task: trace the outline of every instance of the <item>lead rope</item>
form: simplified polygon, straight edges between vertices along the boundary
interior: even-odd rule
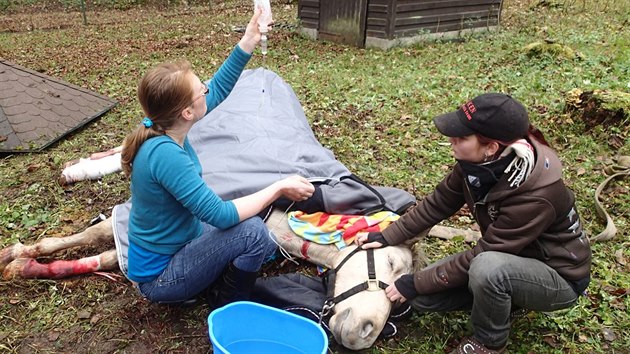
[[[606,221],[606,226],[604,230],[594,237],[590,238],[590,242],[602,241],[606,241],[615,237],[617,232],[617,228],[614,224],[613,220],[605,209],[600,200],[601,193],[605,188],[609,182],[615,179],[622,179],[630,176],[630,156],[621,156],[618,160],[618,164],[616,165],[610,166],[605,169],[605,174],[610,174],[597,188],[594,195],[597,214]]]

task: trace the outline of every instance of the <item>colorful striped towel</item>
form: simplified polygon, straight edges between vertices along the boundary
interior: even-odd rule
[[[288,223],[292,230],[299,236],[316,243],[321,244],[334,244],[340,249],[352,243],[359,232],[370,232],[381,231],[394,221],[400,216],[392,212],[386,211],[379,212],[371,215],[352,215],[330,214],[319,212],[308,214],[301,211],[295,211],[288,214]]]

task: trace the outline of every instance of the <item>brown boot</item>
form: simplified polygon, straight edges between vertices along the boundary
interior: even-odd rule
[[[449,354],[502,354],[506,353],[506,348],[507,344],[499,349],[490,349],[486,347],[474,338],[472,337],[467,337],[462,340],[459,344],[457,348]]]

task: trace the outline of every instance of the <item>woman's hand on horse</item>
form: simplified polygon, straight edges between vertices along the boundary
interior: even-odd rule
[[[293,175],[284,179],[280,181],[281,185],[281,192],[284,197],[293,201],[302,201],[306,200],[312,196],[315,190],[313,185],[305,178],[297,175]]]
[[[381,232],[371,232],[367,233],[358,234],[355,240],[356,244],[364,249],[376,248],[380,248],[389,245],[387,241],[384,237]]]
[[[396,284],[392,284],[387,287],[385,291],[388,298],[391,302],[396,302],[403,303],[407,301],[407,300],[398,290],[395,285]]]

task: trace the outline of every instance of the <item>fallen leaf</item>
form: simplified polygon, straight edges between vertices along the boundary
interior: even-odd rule
[[[32,172],[40,168],[40,165],[38,164],[32,164],[28,166],[27,167],[27,172]]]
[[[61,333],[57,332],[53,331],[54,332],[49,332],[47,336],[47,339],[52,342],[52,341],[56,341],[59,338],[60,334]]]
[[[549,345],[554,348],[558,348],[562,346],[562,344],[557,341],[552,335],[547,335],[543,337],[543,340]]]
[[[623,254],[623,250],[621,249],[620,249],[615,252],[615,258],[617,262],[618,263],[625,266],[626,264],[627,266],[627,262]]]
[[[14,305],[19,303],[21,301],[18,299],[10,299],[9,302],[10,304]]]
[[[616,339],[616,335],[612,329],[608,328],[602,328],[602,333],[604,337],[605,340],[611,342],[615,340]]]
[[[98,314],[93,316],[92,317],[90,320],[90,324],[93,325],[100,321],[102,317],[102,315]]]
[[[588,341],[588,337],[586,335],[582,334],[581,333],[578,337],[578,341],[581,343],[586,343]]]
[[[609,302],[610,307],[617,310],[624,312],[626,311],[626,306],[624,301],[621,301],[623,300],[619,298],[615,298]],[[624,293],[625,295],[625,290]]]
[[[64,222],[65,223],[72,223],[76,220],[74,218],[67,216],[62,216],[61,218],[60,216],[60,221]]]
[[[616,149],[621,149],[624,145],[625,139],[624,139],[618,135],[614,134],[612,134],[609,138],[608,142],[610,146]]]
[[[604,286],[603,289],[611,295],[618,296],[622,296],[628,294],[630,291],[630,289],[614,287],[609,285],[608,286]]]
[[[77,317],[80,319],[86,319],[90,318],[91,315],[89,311],[85,310],[82,310],[78,312]]]
[[[585,174],[586,172],[586,170],[584,168],[580,167],[577,171],[577,175],[579,176]]]

